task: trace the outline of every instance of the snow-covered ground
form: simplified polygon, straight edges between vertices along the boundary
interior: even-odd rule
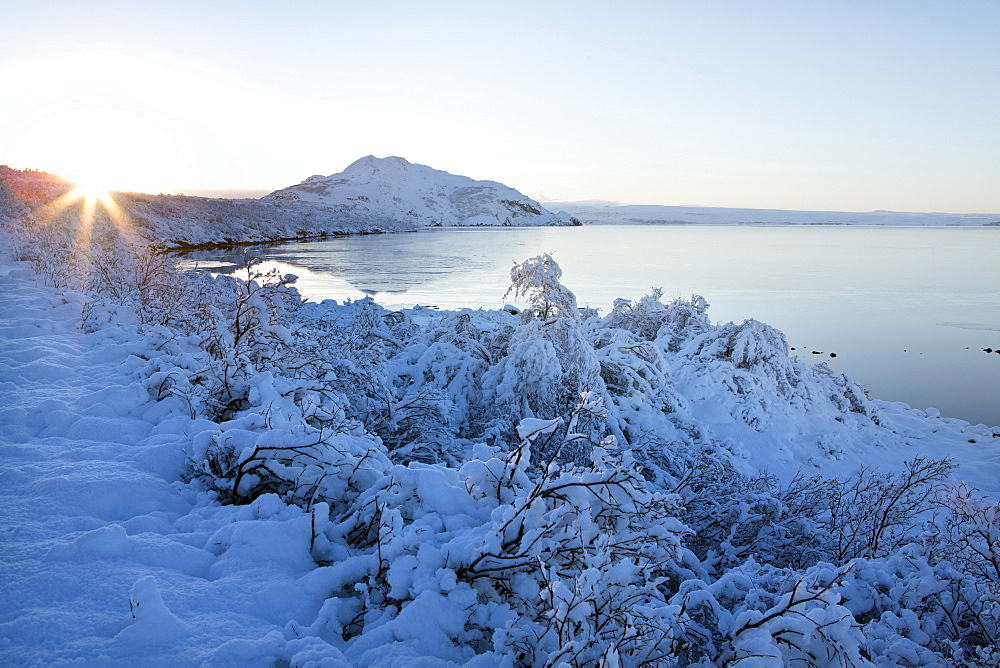
[[[885,211],[855,212],[811,211],[656,205],[622,205],[581,202],[546,202],[550,206],[565,210],[578,218],[585,224],[704,224],[721,225],[744,224],[853,225],[946,226],[969,226],[1000,225],[1000,213],[969,213],[965,214]]]
[[[876,400],[850,379],[792,357],[783,334],[756,320],[713,325],[704,298],[619,300],[605,317],[578,306],[554,259],[545,253],[513,267],[510,287],[525,309],[391,312],[370,301],[303,303],[289,276],[245,266],[234,277],[179,271],[147,245],[131,219],[25,208],[7,197],[0,209],[0,665],[466,665],[994,665],[1000,657],[1000,435],[996,429]]]
[[[39,286],[27,270],[4,263],[0,269],[0,484],[2,570],[0,578],[0,663],[9,666],[82,662],[88,665],[233,665],[247,661],[264,666],[276,658],[277,647],[287,644],[285,627],[292,620],[312,617],[321,599],[307,576],[316,568],[309,556],[309,514],[274,502],[242,507],[213,504],[206,494],[179,482],[194,423],[152,400],[134,372],[140,356],[150,351],[140,336],[117,329],[88,334],[81,332],[81,299]]]
[[[152,397],[147,376],[151,361],[166,355],[164,334],[139,327],[126,315],[92,333],[84,333],[85,299],[78,293],[46,287],[26,264],[0,263],[0,503],[2,507],[2,586],[0,590],[0,661],[5,665],[49,665],[64,662],[91,665],[498,665],[517,657],[516,607],[481,601],[450,562],[497,548],[489,531],[504,532],[474,505],[501,510],[508,507],[465,493],[486,482],[480,476],[501,463],[485,451],[460,469],[414,463],[384,469],[389,483],[368,483],[388,505],[393,484],[410,504],[398,521],[413,527],[384,544],[392,604],[380,618],[373,589],[379,580],[367,560],[376,557],[359,545],[350,549],[348,519],[331,524],[331,502],[307,510],[267,493],[246,505],[223,505],[203,484],[182,482],[188,459],[206,434],[249,434],[247,420],[218,423],[193,414],[182,402]],[[1000,489],[1000,449],[993,431],[897,405],[875,403],[881,428],[860,414],[801,406],[793,411],[744,404],[717,384],[741,381],[716,357],[696,373],[672,368],[692,429],[726,446],[747,471],[768,469],[786,478],[793,467],[845,475],[863,465],[899,470],[903,458],[949,456],[959,465],[956,475],[995,495]],[[913,656],[922,664],[941,659],[922,651],[915,621],[886,623],[870,632],[892,635],[894,645],[861,642],[855,631],[827,627],[838,661],[865,663],[874,646],[890,657]],[[407,316],[432,329],[450,321],[464,327],[514,316],[501,312],[451,316],[424,310]],[[899,564],[862,559],[843,590],[847,595],[876,574]],[[801,602],[815,624],[825,624],[814,604],[835,616],[845,611],[832,597]],[[761,637],[735,634],[732,653],[773,651]],[[589,660],[612,666],[644,653],[622,641],[621,648]],[[518,433],[550,434],[557,424],[536,418],[522,421]],[[369,602],[364,624],[348,633],[353,598]],[[744,567],[744,575],[764,586],[776,576]],[[676,521],[664,518],[659,530],[680,531]],[[753,347],[755,338],[734,338],[729,343]],[[790,603],[775,599],[765,606],[797,605],[794,591]],[[772,423],[752,427],[738,415]],[[528,578],[523,595],[538,599]],[[663,654],[652,662],[670,665],[674,659]],[[542,664],[548,653],[521,660]],[[565,500],[547,513],[566,513]],[[582,514],[568,526],[587,527]],[[468,532],[480,521],[488,533]],[[455,554],[440,553],[442,539]],[[482,626],[497,635],[471,633]],[[607,577],[596,563],[593,577]],[[762,351],[741,350],[747,359]]]

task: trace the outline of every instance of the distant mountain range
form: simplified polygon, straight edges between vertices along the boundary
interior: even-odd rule
[[[859,212],[801,211],[792,210],[650,205],[623,205],[601,201],[551,202],[546,204],[565,210],[586,224],[748,224],[851,225],[942,226],[967,226],[1000,225],[1000,214],[962,214],[883,211]]]
[[[345,212],[415,222],[425,226],[505,226],[576,225],[581,224],[565,212],[553,213],[534,200],[514,189],[493,181],[481,181],[412,163],[401,157],[379,158],[368,156],[354,162],[342,172],[328,176],[312,176],[299,184],[273,192],[263,197],[264,201],[301,202],[332,207]]]

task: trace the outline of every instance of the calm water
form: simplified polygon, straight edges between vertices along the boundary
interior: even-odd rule
[[[254,252],[268,263],[299,276],[299,290],[310,299],[356,299],[368,294],[391,309],[426,304],[446,308],[503,306],[511,263],[550,251],[563,268],[563,283],[576,293],[579,303],[608,311],[615,297],[639,298],[655,286],[664,289],[664,298],[702,294],[710,304],[709,315],[718,322],[754,317],[784,331],[791,345],[809,362],[825,361],[864,384],[875,398],[904,401],[918,408],[937,407],[943,415],[1000,426],[1000,354],[983,352],[984,348],[1000,349],[1000,228],[906,228],[838,226],[588,226],[572,228],[435,229],[416,233],[354,237],[258,248]],[[202,259],[230,260],[220,253]]]

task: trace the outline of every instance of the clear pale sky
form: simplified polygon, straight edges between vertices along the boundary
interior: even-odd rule
[[[179,188],[282,188],[314,174],[335,174],[359,157],[396,155],[449,172],[500,181],[542,200],[602,199],[630,203],[833,210],[1000,212],[1000,2],[993,0],[607,2],[442,2],[108,1],[0,0],[0,163],[61,173],[79,180],[103,180],[109,187],[157,192]]]

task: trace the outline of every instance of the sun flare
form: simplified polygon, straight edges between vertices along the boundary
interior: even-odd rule
[[[75,188],[72,192],[72,195],[77,198],[84,198],[90,200],[106,200],[110,199],[110,188],[105,184],[99,181],[82,181],[77,183]]]
[[[73,189],[68,192],[56,202],[57,208],[64,208],[70,206],[75,202],[83,203],[80,209],[81,220],[90,224],[99,211],[105,212],[111,220],[119,224],[124,223],[124,217],[120,208],[112,195],[112,191],[106,182],[94,179],[77,180]]]

